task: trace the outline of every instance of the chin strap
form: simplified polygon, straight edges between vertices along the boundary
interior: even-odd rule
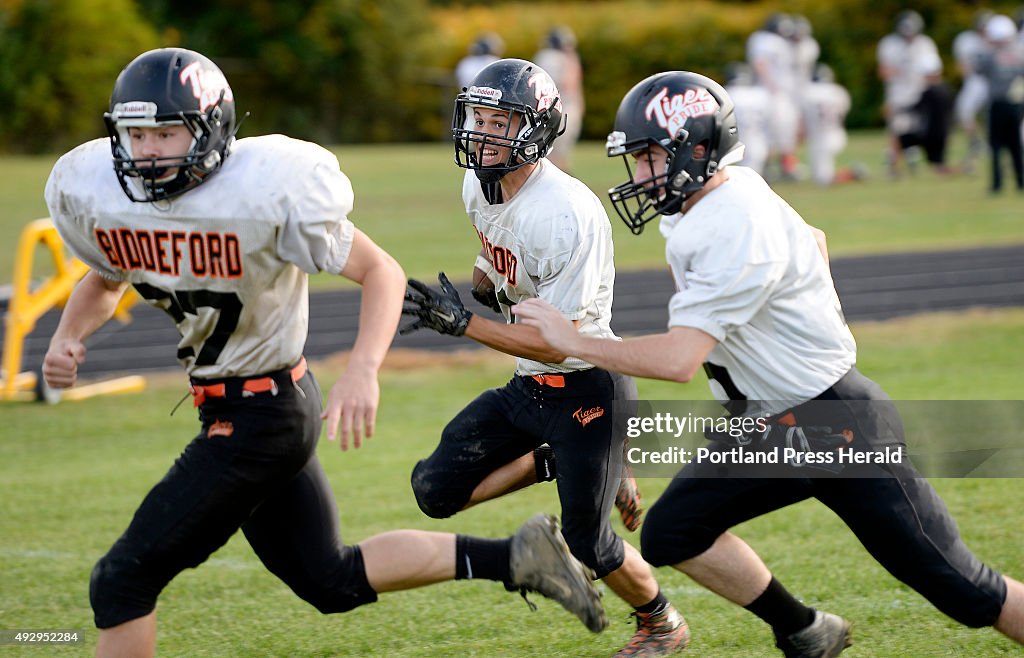
[[[489,204],[499,204],[503,202],[503,198],[500,183],[500,181],[488,182],[481,181],[481,188],[485,198]]]

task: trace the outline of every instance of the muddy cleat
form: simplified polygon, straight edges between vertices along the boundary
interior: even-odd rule
[[[602,631],[609,623],[600,600],[601,596],[593,585],[594,573],[572,556],[560,532],[557,517],[541,513],[536,515],[524,523],[512,538],[510,560],[511,582],[508,586],[512,591],[519,590],[525,599],[527,592],[536,592],[559,603],[575,615],[594,633]],[[531,609],[535,609],[534,605],[527,599]]]
[[[639,528],[643,511],[641,504],[641,496],[636,481],[630,468],[624,465],[623,474],[616,494],[614,503],[620,514],[623,524],[628,531],[633,532]]]
[[[784,638],[776,638],[776,646],[781,649],[787,658],[833,658],[839,654],[852,643],[850,635],[850,623],[837,615],[816,610],[814,621],[808,626],[803,629]]]
[[[673,606],[669,606],[660,612],[648,613],[633,613],[637,620],[637,630],[630,642],[617,653],[614,658],[627,657],[646,657],[665,656],[684,651],[689,641],[689,630],[685,619]]]

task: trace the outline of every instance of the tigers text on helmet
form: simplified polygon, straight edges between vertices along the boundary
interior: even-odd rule
[[[634,234],[641,233],[646,223],[659,215],[671,215],[681,210],[684,199],[703,188],[706,182],[723,166],[737,162],[742,158],[743,146],[739,141],[733,102],[723,87],[709,78],[692,72],[672,71],[650,76],[633,87],[622,100],[617,112],[613,132],[609,134],[606,146],[608,157],[622,156],[630,179],[609,190],[609,196],[618,214]],[[630,161],[634,158],[648,158],[652,175],[638,180]],[[652,149],[662,149],[668,154],[664,172],[653,172]]]
[[[473,170],[483,183],[494,183],[509,172],[547,156],[556,137],[564,131],[562,109],[558,90],[550,76],[534,63],[519,59],[502,59],[490,64],[480,71],[456,99],[452,125],[452,134],[455,144],[455,163],[461,167]],[[488,130],[484,115],[492,115],[496,112],[508,112],[508,117],[504,124],[504,133]],[[484,151],[495,152],[499,149],[507,149],[509,154],[498,162],[486,163]]]
[[[103,114],[111,142],[115,172],[126,195],[134,202],[150,202],[175,197],[199,185],[220,168],[227,156],[236,131],[236,115],[233,94],[223,73],[211,60],[196,52],[178,48],[164,48],[143,53],[127,65],[118,76],[111,95],[109,112]],[[191,133],[193,138],[188,152],[173,157],[143,158],[133,156],[129,128],[161,127],[183,124]],[[167,180],[167,172],[176,168],[178,172]]]

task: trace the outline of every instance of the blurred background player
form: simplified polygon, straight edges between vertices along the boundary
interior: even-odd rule
[[[989,10],[981,10],[976,13],[970,28],[960,33],[954,38],[952,49],[958,72],[961,77],[961,85],[954,102],[954,116],[957,124],[967,138],[967,147],[961,167],[963,173],[973,172],[977,158],[984,152],[985,148],[978,122],[978,117],[987,102],[988,93],[986,79],[977,72],[978,63],[986,53],[990,51],[990,47],[984,35],[985,23],[995,14]]]
[[[879,76],[885,86],[883,110],[889,141],[886,162],[890,177],[901,175],[904,156],[899,136],[910,132],[913,119],[911,108],[918,102],[927,85],[922,69],[922,60],[938,55],[938,50],[933,40],[923,33],[924,21],[916,11],[906,10],[898,14],[894,22],[894,31],[880,39],[876,51]]]
[[[918,63],[920,73],[923,77],[925,86],[917,102],[907,110],[908,119],[905,132],[899,135],[900,146],[905,157],[916,159],[915,149],[919,147],[924,153],[925,159],[934,172],[944,175],[954,173],[946,162],[946,150],[953,119],[954,98],[951,88],[945,82],[943,76],[943,64],[938,54],[924,54]]]
[[[751,67],[757,84],[767,90],[771,97],[773,114],[769,138],[770,154],[768,168],[776,160],[779,166],[779,179],[792,180],[798,178],[798,159],[796,153],[799,129],[799,110],[797,102],[795,54],[792,43],[795,27],[791,17],[783,12],[770,15],[761,28],[750,35],[746,44],[747,61]]]
[[[753,72],[748,64],[740,62],[733,62],[727,68],[727,80],[725,86],[734,102],[737,119],[744,128],[744,149],[742,163],[764,176],[770,148],[771,123],[773,118],[772,96],[765,88],[755,84]]]
[[[576,46],[576,36],[568,25],[552,28],[534,59],[535,63],[548,73],[554,81],[560,93],[563,110],[564,131],[555,142],[548,158],[566,173],[571,172],[572,155],[581,133],[585,108],[583,84],[583,70]]]
[[[791,46],[793,53],[794,79],[794,88],[796,100],[798,107],[802,107],[804,103],[804,98],[807,88],[813,83],[820,54],[820,45],[813,36],[813,26],[805,15],[794,14],[792,18],[793,24],[793,33],[791,39]],[[801,128],[798,134],[806,139],[805,128],[802,123],[804,113],[800,112]]]
[[[847,145],[847,136],[845,128],[845,118],[851,107],[851,99],[847,89],[835,82],[832,69],[823,62],[816,65],[814,76],[803,95],[803,115],[806,137],[806,145],[812,181],[823,186],[859,179],[863,174],[852,168],[845,168],[837,173],[836,158]],[[746,145],[747,125],[737,106],[737,123],[742,126],[744,141]],[[732,96],[731,90],[727,87],[728,93]]]
[[[1019,41],[1016,26],[1011,18],[1003,15],[995,15],[987,21],[984,34],[992,50],[980,58],[977,71],[986,81],[989,94],[988,138],[991,155],[991,192],[999,192],[1002,187],[1002,168],[1000,158],[1003,148],[1009,151],[1012,161],[1017,189],[1024,190],[1024,162],[1022,156],[1021,126],[1024,115],[1024,42]]]
[[[479,35],[470,45],[466,56],[459,61],[454,72],[457,88],[461,90],[470,84],[472,80],[480,70],[500,58],[503,53],[505,46],[503,39],[497,34],[493,32],[484,32]]]

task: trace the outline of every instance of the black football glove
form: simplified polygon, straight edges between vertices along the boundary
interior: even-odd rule
[[[402,310],[403,315],[414,316],[417,320],[399,331],[400,335],[405,335],[425,327],[442,334],[457,336],[463,336],[473,314],[465,308],[456,289],[442,271],[438,277],[440,285],[440,292],[434,290],[416,279],[408,279],[408,285],[411,290],[407,290],[404,300],[408,303]]]
[[[491,309],[496,313],[501,314],[502,312],[497,297],[495,287],[484,287],[478,286],[471,289],[471,293],[475,300],[481,304]]]

